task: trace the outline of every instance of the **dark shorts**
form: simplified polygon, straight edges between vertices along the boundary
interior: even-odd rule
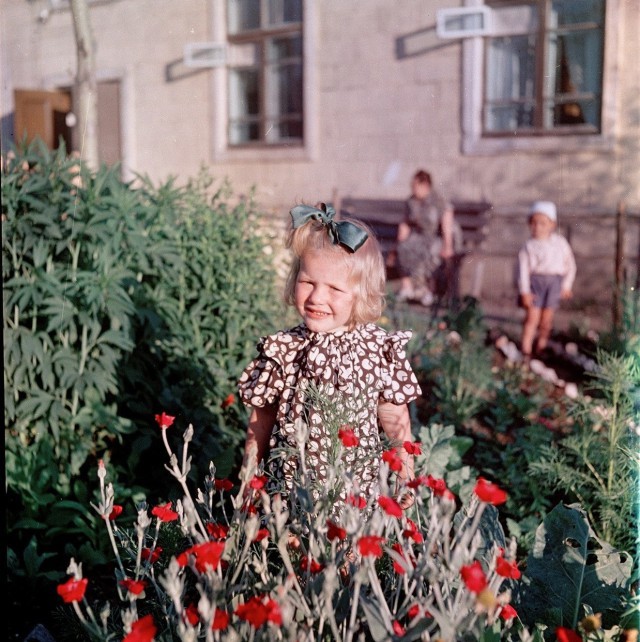
[[[532,274],[530,277],[530,285],[533,296],[533,307],[557,309],[561,299],[562,275],[548,275]]]

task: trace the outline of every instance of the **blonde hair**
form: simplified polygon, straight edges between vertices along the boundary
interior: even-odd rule
[[[335,254],[337,260],[343,261],[349,272],[349,282],[354,292],[354,304],[348,323],[349,329],[353,329],[356,325],[376,321],[380,318],[385,303],[386,275],[384,262],[379,244],[371,228],[361,221],[345,217],[340,219],[355,224],[367,233],[368,237],[364,244],[353,253],[341,245],[332,243],[325,225],[319,221],[311,220],[297,229],[291,229],[285,242],[285,247],[293,252],[293,260],[286,280],[284,299],[288,305],[295,306],[295,288],[301,264],[301,257],[308,251],[325,251]]]

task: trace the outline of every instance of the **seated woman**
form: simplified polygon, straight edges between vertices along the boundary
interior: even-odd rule
[[[443,259],[448,259],[454,255],[454,217],[453,206],[432,188],[432,180],[430,174],[423,170],[418,170],[412,178],[411,187],[412,193],[407,201],[405,219],[399,226],[397,240],[397,266],[401,279],[401,286],[397,296],[399,301],[418,300],[425,306],[430,306],[434,302],[433,287],[433,275]]]

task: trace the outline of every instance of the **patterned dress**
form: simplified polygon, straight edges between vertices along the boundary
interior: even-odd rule
[[[257,346],[258,355],[244,370],[238,385],[239,395],[245,404],[256,407],[277,406],[276,424],[272,431],[266,469],[271,480],[268,488],[287,496],[302,470],[317,488],[331,485],[337,501],[354,492],[367,496],[376,491],[379,474],[381,443],[377,414],[378,401],[384,401],[399,405],[409,403],[422,393],[403,349],[411,337],[411,332],[388,332],[372,323],[358,326],[352,331],[343,330],[332,333],[314,333],[303,324],[261,339]],[[351,427],[359,441],[358,447],[342,449],[337,433],[342,426]],[[336,457],[343,457],[349,479],[335,479]]]

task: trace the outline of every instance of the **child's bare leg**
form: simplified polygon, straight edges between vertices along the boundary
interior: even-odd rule
[[[541,314],[540,308],[532,307],[528,307],[523,327],[521,342],[521,349],[523,354],[530,356],[532,352],[533,343],[540,320]]]
[[[542,308],[540,315],[540,320],[538,330],[538,336],[536,344],[536,351],[539,352],[543,351],[546,347],[553,327],[554,309],[550,308]]]
[[[405,276],[401,278],[400,282],[401,286],[401,290],[409,291],[413,289],[413,285],[412,280],[410,276]]]

